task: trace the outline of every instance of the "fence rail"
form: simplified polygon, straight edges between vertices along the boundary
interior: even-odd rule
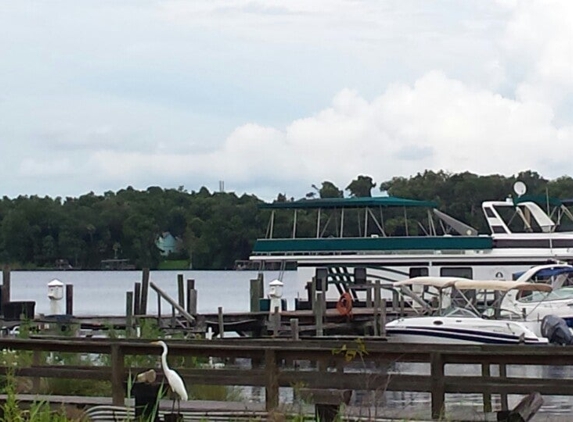
[[[324,389],[426,392],[431,394],[433,418],[440,418],[443,412],[446,393],[484,393],[484,407],[489,401],[485,397],[490,394],[526,394],[536,390],[544,395],[573,395],[573,380],[547,377],[537,378],[490,376],[491,365],[500,365],[500,375],[505,373],[505,365],[573,365],[573,346],[490,346],[413,345],[344,338],[339,339],[318,339],[294,341],[273,339],[265,340],[242,339],[175,341],[169,342],[169,356],[183,356],[233,358],[243,358],[251,361],[250,367],[213,369],[207,368],[178,369],[182,376],[193,384],[260,386],[265,388],[266,408],[270,412],[279,406],[279,388],[302,384],[305,388]],[[104,380],[111,381],[113,404],[123,405],[125,398],[125,383],[132,368],[126,367],[125,357],[131,355],[158,355],[162,350],[146,341],[98,340],[69,339],[64,340],[16,339],[0,339],[0,349],[23,350],[43,352],[89,353],[110,355],[111,366],[99,367],[48,365],[38,364],[15,370],[16,376]],[[410,375],[386,372],[382,369],[398,362],[405,363],[426,363],[430,365],[430,375]],[[483,374],[474,376],[445,375],[445,367],[451,364],[480,364],[485,368]],[[292,364],[299,361],[311,361],[317,364],[302,368]]]

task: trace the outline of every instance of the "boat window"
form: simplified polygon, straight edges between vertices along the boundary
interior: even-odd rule
[[[468,309],[462,308],[453,307],[453,308],[448,309],[444,312],[443,316],[446,317],[450,317],[471,318],[479,318],[481,317],[474,312]]]
[[[423,276],[428,276],[429,274],[429,269],[426,267],[411,267],[409,271],[409,278],[411,278]]]
[[[445,277],[461,277],[471,279],[473,278],[473,272],[471,267],[442,267],[440,270],[440,276]]]
[[[544,301],[552,301],[569,299],[573,299],[573,287],[565,287],[567,288],[556,289],[549,293],[541,292],[532,292],[529,295],[519,299],[518,301],[522,303],[531,303]]]

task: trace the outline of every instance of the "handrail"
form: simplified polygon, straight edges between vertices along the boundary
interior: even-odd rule
[[[168,341],[171,356],[210,356],[226,358],[237,357],[251,359],[253,368],[210,369],[206,368],[178,369],[182,376],[193,383],[219,385],[248,385],[264,387],[266,392],[266,407],[269,412],[278,407],[278,389],[302,382],[308,388],[322,388],[430,392],[432,397],[432,416],[437,419],[443,413],[445,393],[483,393],[525,394],[534,388],[542,394],[573,395],[572,380],[545,378],[553,372],[546,372],[539,378],[476,376],[446,376],[444,370],[446,364],[519,365],[569,365],[573,360],[573,347],[535,346],[518,345],[512,346],[487,345],[481,346],[434,345],[389,343],[366,339],[357,340],[350,338],[330,339],[293,340],[275,339],[239,339]],[[0,349],[111,354],[111,367],[84,367],[36,365],[30,368],[17,368],[14,374],[23,376],[98,379],[107,379],[111,382],[113,403],[122,406],[125,398],[125,384],[130,368],[125,367],[125,355],[158,355],[162,349],[150,344],[148,340],[74,339],[0,339]],[[408,375],[377,372],[368,363],[397,363],[423,362],[430,364],[430,375]],[[321,363],[316,370],[310,368],[300,371],[281,364],[292,360],[308,360]],[[364,362],[364,369],[356,373],[356,362]],[[340,372],[322,371],[327,367],[336,367]],[[353,365],[353,372],[344,371],[349,365]]]

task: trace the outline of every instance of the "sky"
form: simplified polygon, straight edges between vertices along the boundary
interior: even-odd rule
[[[511,176],[530,169],[549,179],[572,175],[573,117],[573,2],[566,0],[250,0],[96,0],[4,0],[0,7],[0,196],[15,197],[19,195],[79,196],[92,191],[99,194],[131,186],[139,190],[152,186],[217,191],[222,180],[225,190],[271,200],[280,193],[299,199],[326,180],[343,189],[359,175],[370,176],[377,184],[398,176],[408,177],[427,170]]]

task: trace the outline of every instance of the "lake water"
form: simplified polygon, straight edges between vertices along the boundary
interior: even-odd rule
[[[11,276],[11,301],[36,301],[36,313],[50,313],[47,284],[54,279],[74,286],[74,314],[79,316],[84,315],[125,315],[126,291],[133,291],[135,282],[141,282],[142,271],[12,271]],[[177,299],[177,274],[183,274],[185,279],[194,279],[198,297],[198,313],[215,313],[221,305],[225,312],[236,312],[249,311],[250,303],[249,280],[257,277],[258,271],[190,271],[150,271],[150,280],[172,297]],[[288,271],[283,273],[282,280],[284,284],[284,297],[289,299],[289,310],[294,308],[294,299],[297,295],[296,272]],[[157,309],[156,293],[150,289],[148,300],[148,313],[156,313]],[[267,292],[269,282],[279,277],[279,272],[268,271],[263,273]],[[166,312],[167,307],[162,303],[162,312]]]
[[[48,290],[47,285],[52,279],[59,279],[63,284],[74,284],[74,315],[124,315],[126,292],[133,291],[135,282],[141,282],[142,271],[12,271],[11,276],[11,300],[16,301],[36,301],[36,313],[50,314],[50,305],[47,295]],[[257,277],[257,271],[151,271],[149,279],[174,298],[177,298],[177,274],[183,274],[185,279],[194,279],[198,295],[198,313],[215,313],[221,305],[225,312],[241,312],[248,311],[250,305],[249,280]],[[383,395],[383,406],[388,409],[419,409],[422,414],[428,411],[430,404],[430,395],[425,393],[388,392]],[[294,299],[299,293],[296,271],[286,271],[281,278],[279,272],[267,271],[263,273],[267,292],[269,282],[280,277],[284,283],[284,297],[288,299],[288,309],[294,309]],[[552,376],[562,378],[573,378],[573,369],[560,367],[532,367],[508,366],[508,376],[523,377],[540,375],[543,371],[552,371]],[[573,408],[573,398],[566,396],[546,397],[540,413],[556,415],[569,415]],[[447,408],[458,405],[475,410],[476,414],[480,412],[482,403],[481,395],[466,395],[448,394],[446,398]],[[447,373],[454,375],[479,375],[481,369],[475,365],[451,365]],[[427,365],[397,365],[394,371],[402,373],[428,373],[429,369]],[[155,292],[149,291],[148,313],[157,313],[157,301]],[[261,388],[253,388],[250,394],[252,400],[264,400]],[[287,389],[280,395],[288,401],[293,393]],[[499,397],[494,395],[493,400],[494,409],[500,409]],[[517,396],[510,396],[510,406],[514,406],[521,397]],[[355,401],[366,398],[357,394]],[[167,305],[162,305],[163,313],[168,309]]]

